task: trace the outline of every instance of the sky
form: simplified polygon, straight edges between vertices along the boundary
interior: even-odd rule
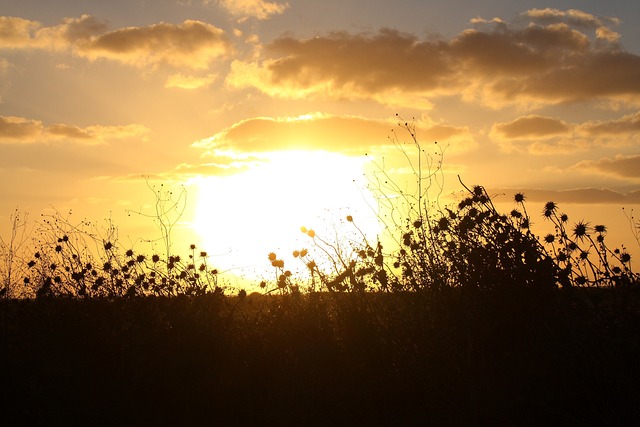
[[[401,188],[411,181],[407,159],[393,142],[413,157],[411,138],[397,126],[398,120],[414,124],[421,147],[442,165],[443,196],[462,189],[457,176],[467,185],[482,184],[504,210],[513,208],[512,194],[520,190],[526,195],[530,212],[541,212],[545,201],[553,200],[574,219],[607,223],[612,238],[625,242],[631,251],[637,246],[625,215],[640,203],[640,3],[633,1],[378,1],[159,0],[155,1],[0,0],[0,220],[5,227],[16,208],[36,219],[57,211],[72,223],[88,219],[99,224],[109,220],[117,224],[121,243],[138,246],[154,229],[155,191],[171,191],[183,214],[175,219],[176,246],[192,241],[204,249],[237,280],[248,269],[266,265],[269,250],[289,252],[302,244],[299,227],[342,227],[339,219],[351,213],[367,232],[376,233],[378,189],[369,173],[384,170]],[[543,219],[534,213],[534,222],[544,228]]]

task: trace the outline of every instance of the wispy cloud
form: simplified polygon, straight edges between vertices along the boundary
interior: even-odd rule
[[[90,15],[84,15],[79,18],[66,18],[62,24],[45,28],[40,22],[10,17],[0,17],[0,49],[29,49],[70,50],[75,54],[92,60],[105,58],[137,66],[152,66],[165,65],[195,69],[206,69],[213,60],[230,55],[233,50],[231,43],[223,30],[205,22],[192,20],[187,20],[179,24],[161,23],[138,27],[128,27],[110,31],[105,23]]]
[[[227,151],[238,153],[260,153],[283,150],[320,150],[340,152],[345,154],[362,155],[376,148],[392,145],[392,141],[387,137],[392,137],[392,130],[398,127],[393,121],[369,119],[355,116],[336,116],[325,114],[310,114],[304,116],[272,118],[260,117],[243,120],[219,132],[211,137],[195,142],[192,146],[205,150],[205,153],[212,154]],[[466,127],[459,127],[422,120],[416,123],[417,132],[421,140],[431,142],[445,139],[453,151],[466,151],[476,143]]]
[[[53,124],[47,127],[40,121],[22,117],[8,116],[0,116],[0,144],[20,144],[49,143],[55,141],[66,141],[86,145],[105,144],[116,140],[132,138],[145,139],[150,130],[143,125],[135,124],[116,126],[109,126],[95,125],[82,128],[77,126],[65,124]]]
[[[617,156],[613,158],[605,158],[597,160],[586,160],[578,162],[574,167],[576,169],[590,172],[594,172],[618,178],[626,179],[630,178],[634,180],[640,181],[640,155],[632,155],[630,156]]]
[[[533,189],[529,188],[492,188],[487,191],[494,195],[500,195],[504,194],[510,201],[515,193],[520,193],[524,194],[528,202],[541,203],[545,203],[548,201],[553,201],[560,204],[611,204],[622,205],[628,203],[640,203],[640,192],[623,193],[604,188],[580,188],[565,190]],[[494,201],[503,201],[500,197],[494,196]]]
[[[282,14],[289,7],[288,3],[283,3],[260,0],[205,0],[204,4],[216,3],[233,15],[241,19],[245,19],[248,17],[252,17],[261,20],[265,20],[271,18],[272,16]]]
[[[185,75],[181,73],[176,73],[178,74],[173,74],[168,77],[165,83],[165,88],[177,88],[181,89],[192,90],[207,87],[213,83],[217,78],[217,74],[209,74],[205,76],[199,76]]]
[[[524,151],[533,154],[556,154],[563,153],[567,154],[597,146],[628,146],[640,143],[640,113],[634,113],[617,119],[598,121],[589,121],[582,123],[570,123],[556,118],[533,115],[519,117],[510,122],[493,124],[490,134],[490,138],[506,151]]]

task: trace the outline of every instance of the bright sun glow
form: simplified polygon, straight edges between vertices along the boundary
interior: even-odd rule
[[[213,262],[223,268],[232,268],[235,275],[255,280],[271,268],[268,261],[268,252],[274,252],[285,258],[294,250],[312,246],[310,239],[299,230],[303,226],[335,235],[337,224],[348,215],[352,215],[359,228],[374,240],[378,230],[378,223],[375,211],[375,201],[368,190],[363,171],[365,160],[333,153],[300,151],[270,153],[266,162],[246,172],[227,177],[216,177],[204,178],[199,181],[199,193],[193,226],[201,238],[201,247],[206,249],[213,256]]]

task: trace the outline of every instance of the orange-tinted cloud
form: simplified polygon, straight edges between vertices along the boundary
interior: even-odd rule
[[[108,58],[139,66],[165,64],[178,67],[199,68],[206,68],[214,59],[228,55],[232,50],[231,45],[223,30],[209,24],[199,21],[188,20],[179,25],[161,23],[143,27],[135,27],[125,28],[106,33],[78,43],[78,53],[91,59],[102,58]]]
[[[515,193],[521,193],[525,195],[527,202],[540,203],[545,203],[549,201],[553,201],[561,205],[566,203],[579,204],[616,204],[621,205],[631,203],[640,203],[640,192],[622,193],[604,188],[583,188],[567,190],[550,190],[519,188],[513,189],[493,188],[488,190],[489,194],[504,194],[509,201]],[[504,201],[504,198],[498,198],[494,197],[494,201]]]
[[[290,6],[286,3],[281,3],[262,0],[216,0],[214,1],[234,16],[241,18],[253,17],[262,20],[268,19],[272,16],[282,14]],[[212,3],[214,0],[205,0],[205,3]]]
[[[46,143],[59,140],[72,142],[87,145],[104,144],[114,140],[133,138],[144,139],[150,130],[142,125],[135,124],[120,126],[104,126],[96,125],[83,128],[66,124],[54,124],[47,127],[41,121],[11,116],[0,116],[0,144],[21,144]]]
[[[633,155],[631,156],[617,156],[613,158],[605,158],[597,160],[586,160],[578,163],[573,167],[576,169],[599,173],[625,179],[630,178],[636,180],[640,180],[640,155]]]
[[[261,60],[235,62],[226,82],[232,87],[254,87],[270,95],[289,98],[327,97],[331,98],[374,99],[384,103],[401,102],[415,107],[415,100],[461,93],[465,99],[479,99],[488,105],[499,107],[513,103],[552,104],[603,99],[637,103],[640,98],[640,57],[621,48],[617,42],[617,34],[611,27],[618,21],[607,18],[599,18],[579,11],[531,10],[520,17],[524,22],[507,23],[499,19],[488,21],[477,19],[473,21],[475,28],[466,30],[450,40],[420,40],[413,35],[385,28],[376,33],[358,34],[336,32],[307,39],[284,36],[266,45]]]
[[[394,122],[351,116],[336,116],[320,114],[315,114],[297,117],[269,118],[254,118],[241,121],[209,138],[193,143],[194,147],[205,149],[209,154],[222,152],[243,153],[260,153],[283,150],[322,150],[340,152],[347,154],[362,155],[375,148],[392,145],[390,139],[392,132],[397,126]],[[449,144],[453,151],[465,151],[475,144],[466,127],[458,127],[422,121],[415,124],[419,140],[426,142],[437,140],[444,144]],[[400,139],[404,136],[400,133]]]
[[[529,115],[517,118],[511,122],[494,124],[489,136],[506,151],[526,151],[533,154],[550,154],[569,153],[595,146],[628,146],[640,143],[640,113],[635,113],[618,119],[601,121],[590,121],[578,124],[566,122],[557,118]]]
[[[181,89],[192,90],[201,88],[206,87],[212,84],[217,78],[217,74],[209,74],[205,76],[197,76],[185,75],[181,73],[177,73],[172,75],[168,77],[165,83],[165,88],[177,88]]]
[[[79,18],[66,18],[60,26],[44,27],[38,22],[9,17],[0,17],[0,48],[22,49],[35,48],[54,50],[70,50],[77,55],[91,59],[106,58],[137,66],[149,66],[166,65],[196,69],[206,69],[214,59],[230,55],[233,50],[231,43],[223,30],[204,22],[192,20],[187,20],[179,24],[161,23],[139,27],[130,27],[109,31],[105,23],[89,15],[84,15]]]

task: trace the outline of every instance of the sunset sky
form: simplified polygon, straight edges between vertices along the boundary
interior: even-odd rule
[[[214,261],[242,276],[243,269],[267,265],[267,252],[295,250],[300,226],[316,227],[320,217],[332,222],[351,213],[368,229],[375,229],[375,197],[368,193],[366,173],[382,163],[402,187],[407,164],[389,141],[397,122],[396,114],[414,122],[423,148],[446,147],[443,162],[446,191],[460,190],[457,175],[468,185],[483,184],[510,210],[513,191],[524,191],[535,222],[544,223],[540,213],[545,202],[552,199],[576,221],[606,222],[614,238],[622,237],[631,250],[638,249],[622,211],[640,204],[640,4],[636,1],[408,1],[215,0],[99,1],[0,0],[0,219],[4,227],[16,207],[37,219],[41,213],[73,211],[70,221],[114,219],[120,229],[120,241],[136,243],[139,233],[154,232],[149,219],[134,212],[152,213],[153,195],[146,185],[186,189],[187,205],[176,229],[184,245],[192,239],[214,256]]]

